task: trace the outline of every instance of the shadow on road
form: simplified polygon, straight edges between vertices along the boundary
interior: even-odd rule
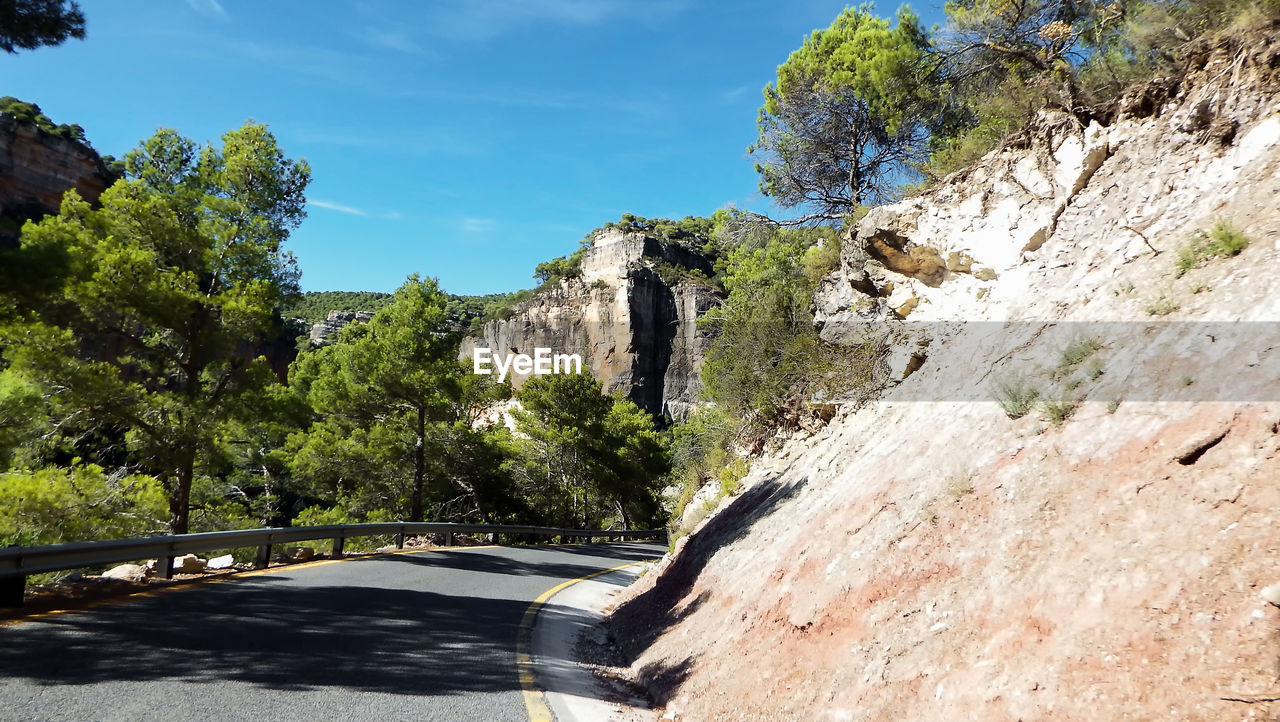
[[[519,546],[520,559],[460,550],[440,550],[422,554],[410,554],[371,558],[386,561],[394,561],[416,566],[437,567],[506,575],[545,576],[550,578],[573,579],[602,570],[601,564],[588,562],[586,558],[618,560],[615,566],[634,561],[650,560],[661,556],[666,547],[650,544],[632,544],[628,545]],[[583,564],[550,560],[565,554],[584,556]],[[545,557],[548,561],[539,561],[536,557]]]

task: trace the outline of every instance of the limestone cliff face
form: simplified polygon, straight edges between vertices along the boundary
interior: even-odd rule
[[[321,346],[331,342],[344,327],[351,323],[366,323],[373,318],[374,312],[364,311],[354,311],[332,310],[328,314],[326,319],[312,325],[309,334],[309,341],[312,346]]]
[[[843,343],[873,332],[891,351],[892,383],[875,402],[846,406],[823,430],[794,434],[756,461],[740,495],[727,500],[656,570],[642,577],[613,617],[614,637],[630,642],[636,669],[670,719],[1274,719],[1280,610],[1260,593],[1280,581],[1276,523],[1280,497],[1280,232],[1280,50],[1273,27],[1252,35],[1202,43],[1187,54],[1184,72],[1137,89],[1105,121],[1083,127],[1049,118],[1025,138],[921,196],[870,213],[845,245],[843,265],[814,300],[825,338]],[[1210,257],[1185,251],[1225,221],[1251,242],[1236,256]],[[1019,386],[1033,402],[1018,408],[1000,390]]]
[[[477,347],[490,348],[495,355],[533,354],[535,348],[548,348],[554,353],[577,354],[609,393],[622,392],[650,413],[682,418],[697,401],[700,388],[698,369],[707,340],[696,325],[697,316],[718,302],[717,291],[691,277],[672,283],[663,280],[656,266],[711,273],[711,262],[693,250],[639,233],[610,230],[599,235],[583,259],[581,277],[569,280],[517,308],[513,316],[486,324],[480,337],[464,339],[460,357],[468,361]],[[513,374],[512,380],[518,387],[528,376]]]
[[[0,243],[15,241],[22,222],[58,211],[63,195],[68,189],[76,189],[84,199],[94,203],[113,180],[98,154],[87,145],[45,132],[8,114],[0,114],[0,220]]]

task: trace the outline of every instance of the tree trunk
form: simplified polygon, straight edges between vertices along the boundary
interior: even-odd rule
[[[190,495],[194,473],[194,455],[186,455],[175,474],[175,484],[169,495],[170,516],[169,521],[169,529],[171,534],[187,534],[189,529]]]
[[[627,511],[627,498],[625,494],[621,494],[618,503],[618,508],[622,518],[624,529],[629,530],[633,528],[631,519]]]
[[[423,497],[425,458],[425,436],[426,412],[424,408],[419,408],[417,412],[416,441],[414,453],[414,475],[410,506],[410,521],[423,521],[424,508]]]

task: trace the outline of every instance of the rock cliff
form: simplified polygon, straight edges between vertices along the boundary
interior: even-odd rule
[[[889,352],[892,384],[872,403],[845,406],[825,429],[788,438],[756,461],[743,487],[631,590],[610,622],[668,719],[1271,719],[1277,712],[1280,611],[1259,593],[1280,580],[1276,519],[1280,503],[1280,250],[1280,50],[1267,30],[1201,44],[1187,53],[1184,73],[1147,84],[1125,97],[1110,116],[1087,126],[1048,117],[1031,132],[921,196],[872,211],[845,244],[841,270],[825,281],[815,303],[823,337],[842,344],[874,334]],[[1250,241],[1237,255],[1205,249],[1232,231]]]
[[[309,334],[309,341],[312,346],[320,346],[331,342],[342,328],[353,322],[364,323],[372,319],[374,312],[366,311],[354,311],[332,310],[328,314],[326,319],[312,325]]]
[[[22,222],[58,212],[63,194],[69,189],[75,188],[87,201],[95,202],[99,196],[114,180],[95,150],[83,143],[54,135],[22,121],[11,115],[0,113],[0,244],[15,244]]]
[[[622,392],[653,415],[682,418],[698,400],[700,389],[698,370],[707,342],[695,319],[719,300],[716,290],[690,271],[697,271],[704,277],[711,275],[711,262],[693,249],[637,232],[624,232],[610,229],[598,235],[582,260],[580,277],[564,280],[560,285],[517,307],[509,318],[486,323],[480,336],[463,340],[461,359],[470,360],[475,347],[488,347],[496,355],[533,354],[535,348],[549,348],[553,353],[580,354],[584,364],[610,393]],[[512,380],[518,387],[528,376],[514,375]]]

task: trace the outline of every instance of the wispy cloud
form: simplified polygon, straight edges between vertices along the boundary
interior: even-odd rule
[[[365,217],[369,215],[366,212],[358,208],[337,203],[320,200],[307,200],[308,205],[345,214]]]
[[[427,14],[428,22],[423,24],[437,35],[470,41],[493,39],[508,32],[533,25],[591,26],[618,19],[651,23],[663,21],[683,10],[689,0],[444,0],[433,4]]]
[[[365,29],[361,36],[367,43],[376,47],[413,55],[425,55],[424,48],[406,32],[397,30],[383,30],[370,27]]]
[[[225,9],[218,0],[187,0],[187,4],[195,11],[200,14],[212,17],[223,19],[228,16]]]
[[[281,125],[274,126],[281,137],[300,144],[363,149],[371,152],[390,153],[400,156],[409,155],[427,156],[436,155],[454,157],[484,157],[494,153],[498,146],[494,138],[472,128],[458,128],[447,126],[424,126],[402,131],[386,132],[376,135],[367,134],[367,127],[354,130],[337,126]]]
[[[742,85],[722,92],[720,97],[722,101],[728,103],[740,100],[747,96],[754,88],[754,86],[746,85]]]
[[[460,220],[461,230],[468,233],[481,233],[493,231],[497,228],[498,222],[494,219],[482,218],[466,217]]]

